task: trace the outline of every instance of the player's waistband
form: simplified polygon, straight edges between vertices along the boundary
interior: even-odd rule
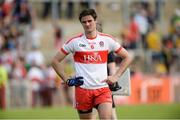
[[[108,85],[98,86],[87,86],[89,87],[85,86],[81,85],[83,86],[80,86],[80,88],[87,89],[93,89],[91,90],[96,89],[107,88],[105,87],[109,88],[109,86]]]

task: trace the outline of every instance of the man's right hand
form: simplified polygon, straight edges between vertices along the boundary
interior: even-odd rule
[[[71,78],[66,81],[66,84],[69,86],[79,86],[83,85],[84,81],[82,76],[78,76],[80,77]]]
[[[121,89],[121,85],[120,87],[117,81],[116,83],[109,85],[110,90],[112,91],[116,91],[120,89]]]

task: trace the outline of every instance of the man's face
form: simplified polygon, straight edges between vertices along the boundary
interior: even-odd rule
[[[92,16],[90,15],[88,15],[81,18],[81,23],[85,31],[85,33],[91,33],[96,30],[96,22]]]

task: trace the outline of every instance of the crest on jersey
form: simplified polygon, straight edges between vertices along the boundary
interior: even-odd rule
[[[94,50],[94,45],[90,45],[92,50],[93,48]]]
[[[102,41],[99,42],[100,47],[104,47],[104,42]]]

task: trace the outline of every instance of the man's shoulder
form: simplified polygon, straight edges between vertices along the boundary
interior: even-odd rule
[[[112,35],[104,33],[99,32],[98,34],[103,37],[105,37],[115,40],[115,36],[114,38]]]
[[[72,37],[71,38],[67,40],[66,44],[67,44],[82,37],[82,36],[85,34],[81,33],[77,35]]]

